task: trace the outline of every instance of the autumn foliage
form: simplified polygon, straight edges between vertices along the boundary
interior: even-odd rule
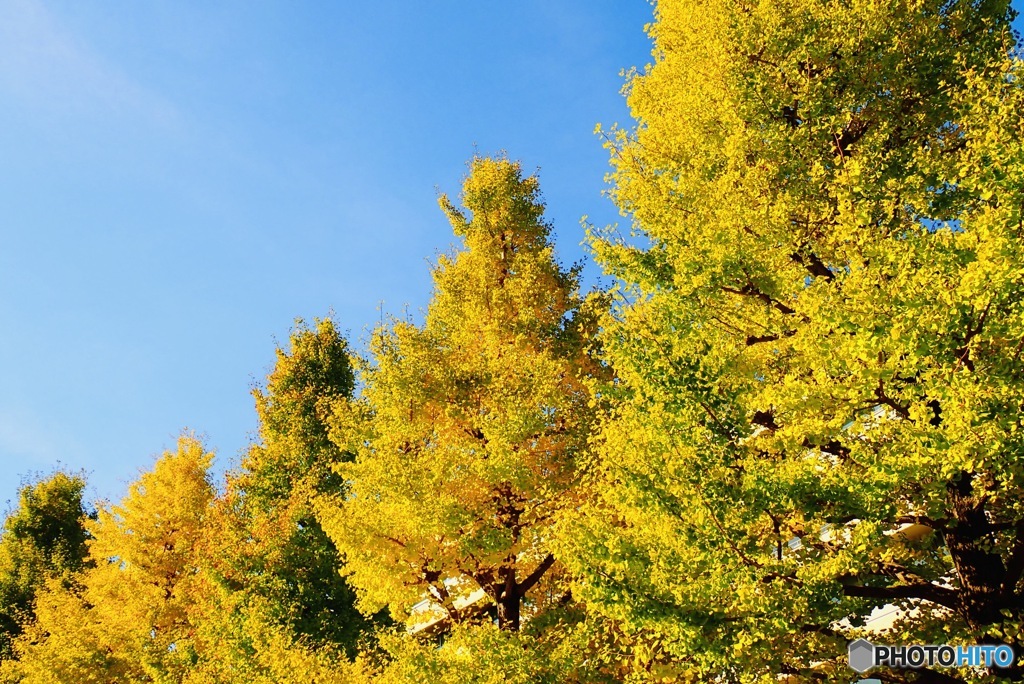
[[[357,351],[330,320],[299,322],[255,399],[260,435],[219,488],[209,477],[213,455],[189,433],[134,483],[121,503],[82,504],[83,479],[62,472],[26,486],[0,537],[0,682],[128,682],[798,682],[855,680],[845,661],[847,642],[862,636],[895,643],[1024,644],[1024,148],[1024,75],[1006,2],[917,0],[875,2],[660,0],[651,27],[654,63],[630,77],[626,90],[635,123],[603,132],[612,164],[609,195],[632,223],[630,231],[591,226],[586,241],[613,285],[587,293],[577,268],[558,263],[537,177],[504,156],[473,158],[458,198],[439,198],[458,244],[433,264],[433,295],[421,318],[386,319]],[[877,672],[882,681],[1024,681],[1024,667]]]

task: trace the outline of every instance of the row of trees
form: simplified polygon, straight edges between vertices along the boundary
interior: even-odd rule
[[[630,78],[627,91],[636,127],[608,131],[613,199],[634,224],[631,235],[592,229],[588,244],[616,287],[583,296],[577,271],[557,264],[536,178],[505,158],[473,159],[459,202],[440,201],[463,247],[439,259],[425,321],[393,320],[375,330],[366,355],[354,354],[330,320],[298,326],[256,399],[261,435],[219,493],[209,481],[210,454],[187,434],[114,505],[84,510],[81,479],[61,474],[25,488],[0,540],[0,672],[8,682],[389,682],[846,681],[845,644],[860,635],[879,638],[868,618],[882,605],[902,609],[884,639],[894,643],[1020,643],[1024,637],[1024,159],[1024,91],[1007,2],[931,0],[873,2],[662,0],[656,6],[654,65]],[[1020,681],[1024,668],[896,671],[879,673],[885,681]]]

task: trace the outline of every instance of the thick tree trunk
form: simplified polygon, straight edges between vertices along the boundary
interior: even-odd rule
[[[973,476],[969,473],[961,473],[959,477],[948,484],[947,490],[956,525],[945,531],[944,540],[952,558],[961,582],[959,612],[974,631],[981,633],[989,626],[1007,620],[1003,611],[1008,609],[1014,613],[1019,613],[1019,600],[1014,591],[1015,580],[1009,577],[1012,568],[1008,569],[999,554],[982,548],[978,541],[993,531],[986,512],[984,499],[977,496],[973,486]],[[1022,655],[1018,652],[1018,659],[1010,668],[994,671],[999,677],[1014,681],[1024,681],[1024,671],[1019,660]],[[983,642],[997,644],[1005,643],[999,639],[983,638]]]
[[[945,532],[945,543],[949,550],[962,584],[961,613],[974,630],[980,630],[986,626],[1003,620],[1000,609],[1007,607],[1003,600],[1002,586],[1006,571],[999,555],[979,547],[977,541],[990,531],[990,524],[986,516],[983,503],[979,502],[973,491],[973,477],[967,473],[962,473],[958,479],[950,483],[947,489],[956,524]]]
[[[499,630],[518,631],[520,627],[520,615],[521,597],[520,588],[516,582],[515,566],[504,568],[504,583],[496,603]]]
[[[499,570],[499,582],[494,582],[494,575],[489,572],[476,578],[479,583],[495,602],[497,609],[498,627],[503,630],[518,631],[521,623],[521,610],[522,600],[554,564],[555,560],[553,555],[549,554],[544,557],[533,571],[521,581],[517,581],[517,567],[513,562]]]

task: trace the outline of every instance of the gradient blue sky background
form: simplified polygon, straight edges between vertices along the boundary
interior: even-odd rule
[[[620,69],[648,62],[650,47],[642,29],[653,13],[645,0],[529,0],[513,3],[458,1],[293,2],[82,0],[3,0],[0,5],[0,502],[13,498],[23,475],[63,465],[88,472],[91,498],[119,498],[127,485],[185,426],[206,434],[223,467],[236,458],[256,427],[250,389],[271,368],[276,340],[286,341],[293,320],[333,314],[357,345],[384,312],[424,307],[430,292],[428,262],[454,240],[436,203],[437,189],[456,194],[472,153],[505,151],[540,173],[562,260],[581,260],[582,214],[603,225],[619,218],[601,194],[608,157],[593,133],[596,122],[626,121]]]
[[[235,461],[256,428],[250,389],[266,375],[295,318],[333,314],[358,347],[382,314],[420,309],[430,297],[429,260],[452,244],[451,230],[436,205],[437,188],[456,195],[470,156],[505,151],[539,173],[563,262],[582,260],[580,216],[602,225],[620,218],[601,193],[608,164],[593,125],[627,121],[620,70],[647,63],[651,46],[642,29],[653,13],[646,0],[401,1],[333,2],[138,0],[1,0],[0,10],[0,502],[13,498],[23,476],[63,466],[88,472],[91,498],[113,498],[187,427],[205,434],[223,469]]]

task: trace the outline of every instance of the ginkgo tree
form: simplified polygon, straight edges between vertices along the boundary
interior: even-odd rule
[[[225,601],[236,606],[255,602],[296,637],[342,649],[352,657],[361,638],[368,636],[372,623],[354,609],[354,593],[341,575],[339,553],[314,516],[311,502],[319,492],[336,491],[341,480],[331,469],[349,456],[329,440],[327,422],[332,404],[350,397],[355,383],[347,343],[332,321],[324,318],[309,326],[299,320],[286,347],[277,349],[276,362],[263,388],[254,389],[260,439],[247,450],[238,470],[229,474],[226,494],[217,501],[205,541],[210,577],[225,590]]]
[[[563,522],[558,539],[561,556],[578,577],[573,593],[608,615],[645,632],[652,643],[674,655],[678,674],[727,681],[776,681],[781,675],[835,681],[852,675],[843,660],[848,639],[871,632],[864,620],[885,604],[904,609],[887,638],[895,643],[1020,642],[1024,610],[1024,357],[1024,245],[1022,241],[1024,93],[1006,2],[927,0],[872,2],[659,0],[653,26],[655,65],[631,78],[627,90],[636,128],[611,130],[612,196],[634,224],[634,237],[596,230],[591,241],[600,261],[619,281],[620,300],[602,338],[619,381],[604,390],[614,401],[601,430],[603,483],[600,503]],[[977,680],[985,674],[920,673],[940,681]],[[886,681],[913,679],[912,671],[892,671]],[[1021,679],[1019,667],[999,676]]]
[[[87,556],[86,541],[88,537],[85,527],[87,515],[83,501],[85,481],[82,476],[58,471],[52,475],[24,485],[19,489],[18,506],[5,520],[0,538],[0,660],[11,658],[11,641],[21,632],[23,623],[32,621],[36,594],[52,580],[68,584],[83,567]]]
[[[494,606],[501,630],[517,631],[525,618],[566,595],[555,580],[559,566],[550,546],[552,522],[559,511],[576,506],[594,412],[588,381],[607,372],[594,358],[595,302],[579,295],[578,272],[561,268],[555,260],[536,176],[524,176],[519,165],[504,158],[475,158],[463,186],[461,210],[445,196],[439,201],[464,247],[441,257],[433,271],[434,293],[422,325],[399,319],[374,331],[370,359],[362,368],[362,391],[357,400],[336,403],[333,437],[354,459],[335,468],[345,484],[342,494],[321,500],[320,514],[325,528],[344,555],[344,571],[357,590],[363,610],[373,612],[386,605],[396,617],[407,617],[412,606],[429,598],[448,620],[458,623],[470,617],[472,593],[481,591]]]
[[[13,644],[18,660],[6,663],[3,674],[13,681],[43,684],[113,681],[124,682],[180,682],[195,662],[193,609],[199,604],[201,587],[197,549],[214,492],[206,474],[213,457],[196,438],[186,435],[130,487],[129,493],[120,504],[100,506],[95,520],[87,523],[89,565],[70,587],[56,579],[36,595],[36,618]]]

